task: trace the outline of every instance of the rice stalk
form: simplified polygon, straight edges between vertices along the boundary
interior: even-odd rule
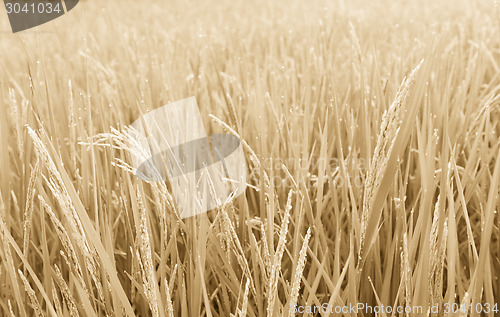
[[[37,298],[35,292],[31,286],[21,270],[18,270],[18,273],[24,285],[25,290],[28,295],[36,316],[40,317],[44,316],[42,307],[41,307],[40,303]]]
[[[145,208],[144,208],[140,192],[138,189],[137,194],[137,198],[139,203],[140,223],[136,225],[136,232],[139,243],[138,259],[141,267],[144,290],[144,293],[148,301],[152,315],[156,317],[161,315],[158,305],[158,297],[157,282],[153,265],[152,253],[150,240],[150,236],[147,221]]]
[[[77,255],[67,231],[52,210],[52,209],[46,202],[43,197],[39,195],[38,197],[40,201],[42,208],[49,216],[55,228],[56,233],[65,251],[69,255],[68,263],[68,267],[74,267],[76,275],[80,282],[83,288],[88,291],[86,284],[83,277],[83,272],[77,256]]]
[[[174,310],[173,308],[171,295],[170,288],[166,279],[164,279],[165,290],[166,296],[166,316],[169,317],[173,317],[174,315]]]
[[[70,316],[75,317],[80,316],[76,303],[76,301],[72,294],[72,293],[65,280],[58,266],[54,264],[55,276],[55,280],[58,285],[67,307],[68,307]]]
[[[404,79],[399,89],[394,102],[384,113],[380,127],[376,145],[369,168],[364,186],[363,205],[363,209],[361,219],[361,229],[359,253],[358,254],[360,260],[365,261],[364,257],[371,247],[376,236],[376,231],[382,212],[382,208],[374,205],[376,197],[379,192],[383,177],[387,168],[387,164],[392,154],[395,142],[399,134],[403,117],[402,111],[406,105],[406,99],[418,72],[423,62],[423,59],[418,66],[414,68],[409,77]]]
[[[299,295],[300,287],[301,280],[303,276],[303,272],[305,265],[307,255],[307,251],[309,240],[311,236],[311,228],[308,228],[306,235],[299,253],[299,256],[294,276],[293,276],[291,293],[289,303],[297,303],[298,295]],[[289,317],[291,317],[295,315],[291,310],[289,313]]]
[[[273,256],[271,271],[268,283],[267,294],[268,299],[267,304],[267,313],[269,316],[274,314],[275,307],[275,303],[277,288],[278,284],[282,258],[285,250],[286,238],[288,230],[288,226],[290,217],[290,212],[292,208],[291,201],[293,192],[291,189],[288,194],[288,197],[281,226],[279,234],[279,239],[277,247],[275,252]]]
[[[49,179],[45,179],[53,194],[59,203],[63,212],[71,227],[71,233],[84,257],[85,262],[85,266],[94,282],[98,294],[101,301],[104,301],[104,296],[102,286],[98,272],[98,264],[95,252],[88,243],[83,226],[73,204],[70,196],[65,186],[61,176],[48,151],[41,140],[38,136],[35,131],[28,126],[28,132],[32,139],[38,154],[41,160],[45,165],[49,172]]]
[[[247,281],[245,285],[245,290],[243,296],[243,300],[239,316],[242,317],[243,317],[247,316],[248,300],[249,293],[249,289],[250,279],[247,279]]]
[[[26,257],[28,252],[30,237],[31,228],[33,213],[34,201],[36,181],[37,181],[40,174],[39,158],[38,157],[31,173],[29,182],[28,186],[28,190],[25,209],[24,215],[23,238],[23,252]]]

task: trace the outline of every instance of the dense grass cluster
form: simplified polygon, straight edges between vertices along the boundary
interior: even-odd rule
[[[0,308],[2,316],[60,315],[79,316],[289,316],[291,305],[330,305],[439,306],[443,316],[445,305],[458,304],[469,309],[500,303],[500,124],[500,5],[493,1],[297,1],[88,1],[63,17],[31,31],[9,35],[6,15],[0,18],[0,168]],[[231,133],[243,139],[250,183],[246,193],[219,210],[180,220],[167,183],[147,183],[134,176],[126,127],[147,111],[190,96],[196,96],[208,133]],[[357,316],[374,315],[361,310]]]

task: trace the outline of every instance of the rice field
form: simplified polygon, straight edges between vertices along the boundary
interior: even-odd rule
[[[179,1],[83,0],[72,11],[51,22],[20,33],[11,33],[6,13],[0,16],[0,316],[498,316],[500,311],[500,57],[500,2],[487,0],[430,1],[256,0]],[[172,102],[192,96],[196,97],[207,133],[225,133],[240,137],[246,160],[248,189],[229,204],[183,220],[179,215],[169,182],[146,182],[135,176],[128,127],[144,114]]]

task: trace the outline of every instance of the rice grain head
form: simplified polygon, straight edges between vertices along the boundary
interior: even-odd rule
[[[303,274],[303,269],[304,271],[306,261],[308,244],[311,236],[311,229],[309,226],[300,251],[295,273],[293,278],[291,291],[289,303],[292,304],[297,304],[297,301],[300,289],[300,285]],[[295,316],[295,312],[294,314],[292,309],[289,312],[289,317]]]
[[[18,270],[19,275],[24,285],[25,290],[28,295],[36,316],[40,317],[44,317],[43,310],[33,289],[26,278],[21,270]]]
[[[277,247],[273,257],[273,259],[270,277],[268,283],[268,292],[267,290],[268,301],[267,312],[268,316],[272,316],[274,313],[275,300],[277,295],[277,287],[279,278],[279,274],[281,270],[281,263],[284,252],[286,245],[286,238],[288,230],[288,226],[290,218],[290,212],[292,208],[291,203],[292,195],[294,190],[290,190],[289,193],[279,234],[279,239]]]
[[[417,74],[424,60],[412,71],[408,79],[404,79],[397,93],[395,100],[389,108],[383,115],[376,146],[374,152],[369,168],[366,179],[363,200],[363,208],[361,222],[360,244],[358,256],[362,262],[365,254],[370,248],[376,235],[376,231],[382,212],[381,206],[374,206],[375,201],[381,185],[383,177],[388,166],[387,165],[393,151],[394,146],[400,130],[403,118],[402,111],[405,107],[407,95],[415,80]]]

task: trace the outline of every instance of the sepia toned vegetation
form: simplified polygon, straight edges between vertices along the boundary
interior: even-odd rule
[[[84,1],[63,17],[31,30],[11,35],[6,14],[0,18],[0,277],[0,316],[294,316],[293,306],[348,305],[441,307],[436,316],[445,316],[445,307],[455,304],[462,309],[448,316],[495,316],[494,303],[500,304],[500,124],[500,3],[493,1],[345,1],[341,0],[283,1],[169,1]],[[133,174],[128,126],[147,111],[195,95],[208,133],[230,133],[242,138],[249,178],[246,192],[224,207],[191,218],[180,219],[167,182],[144,182]],[[375,316],[375,312],[339,313],[321,312],[321,316]],[[489,314],[475,310],[490,304]],[[401,316],[394,311],[379,316]]]

